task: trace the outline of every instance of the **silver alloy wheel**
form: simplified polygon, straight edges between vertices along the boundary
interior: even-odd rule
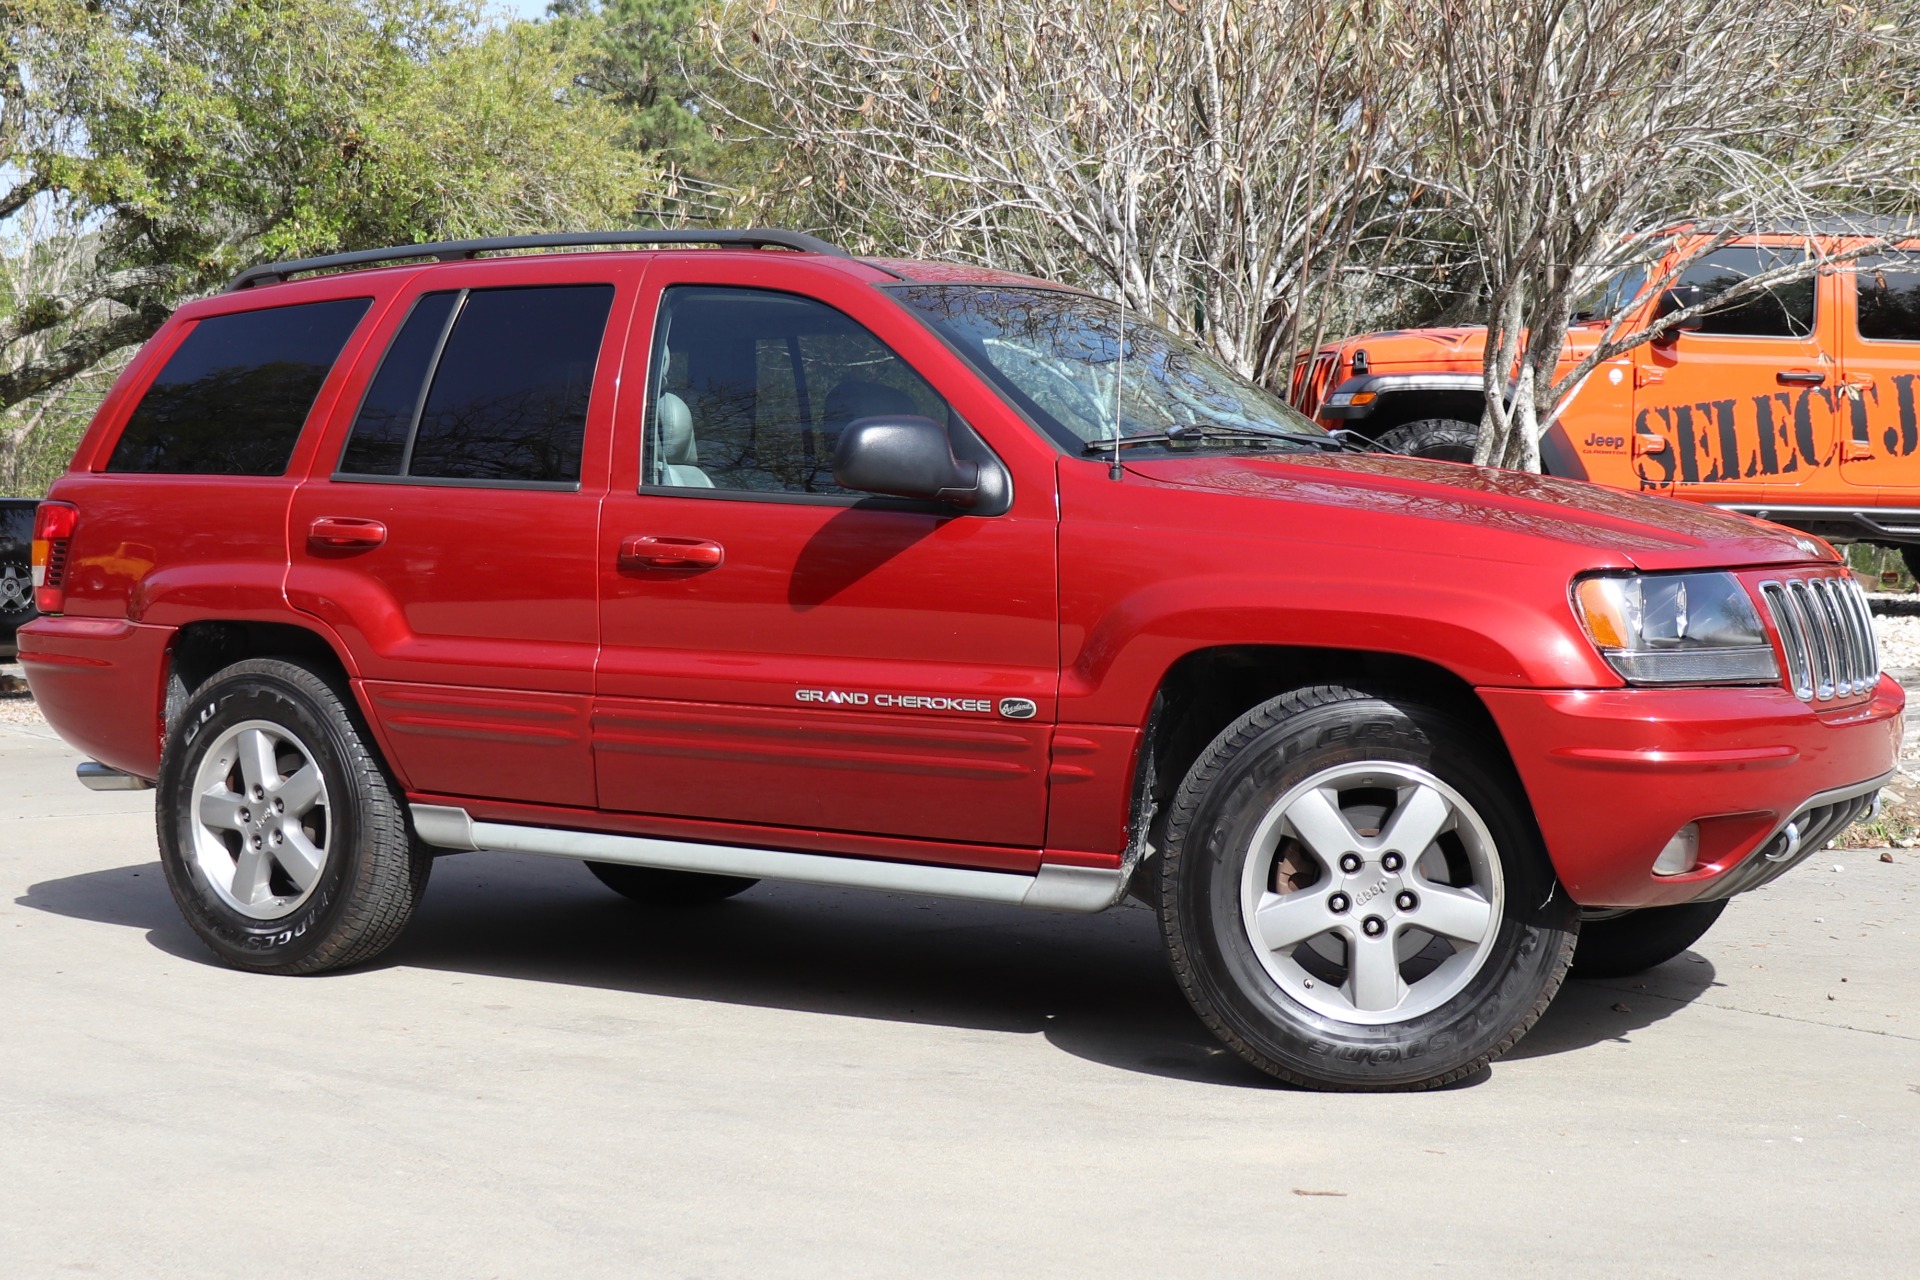
[[[193,857],[207,882],[226,905],[251,918],[270,921],[290,914],[309,898],[326,865],[332,826],[325,779],[306,744],[284,727],[265,720],[248,720],[228,728],[202,755],[194,777]]]
[[[1430,1012],[1460,992],[1484,964],[1495,943],[1504,907],[1504,879],[1492,836],[1476,811],[1458,792],[1424,769],[1398,763],[1366,762],[1324,769],[1284,793],[1256,826],[1241,875],[1242,920],[1256,957],[1288,996],[1324,1016],[1354,1024],[1385,1025]]]

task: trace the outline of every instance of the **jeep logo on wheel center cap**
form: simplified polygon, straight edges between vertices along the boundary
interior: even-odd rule
[[[1037,712],[1037,705],[1033,700],[1013,697],[1000,699],[998,706],[999,712],[1004,718],[1021,719],[1033,718]]]

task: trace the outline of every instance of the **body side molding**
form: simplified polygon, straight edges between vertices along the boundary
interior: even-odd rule
[[[425,843],[450,851],[491,850],[677,870],[1005,903],[1037,909],[1085,913],[1102,911],[1122,898],[1127,880],[1122,870],[1046,864],[1032,875],[660,839],[586,831],[476,821],[462,808],[418,804],[410,806],[416,832]]]

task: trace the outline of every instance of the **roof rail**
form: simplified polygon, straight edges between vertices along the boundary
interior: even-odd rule
[[[718,246],[775,247],[845,258],[852,255],[831,243],[803,233],[780,230],[756,229],[700,231],[616,231],[544,234],[462,240],[356,251],[260,265],[241,272],[227,285],[228,292],[281,282],[301,272],[354,268],[426,258],[445,262],[471,259],[485,252],[625,245],[709,244]]]

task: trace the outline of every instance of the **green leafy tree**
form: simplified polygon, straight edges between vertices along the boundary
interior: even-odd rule
[[[236,268],[253,261],[458,236],[625,224],[660,185],[660,165],[624,144],[622,112],[587,83],[595,49],[585,33],[491,22],[472,0],[9,0],[0,19],[0,397],[0,460],[19,449],[38,416],[20,408],[100,368],[149,336],[181,300],[217,288]]]

